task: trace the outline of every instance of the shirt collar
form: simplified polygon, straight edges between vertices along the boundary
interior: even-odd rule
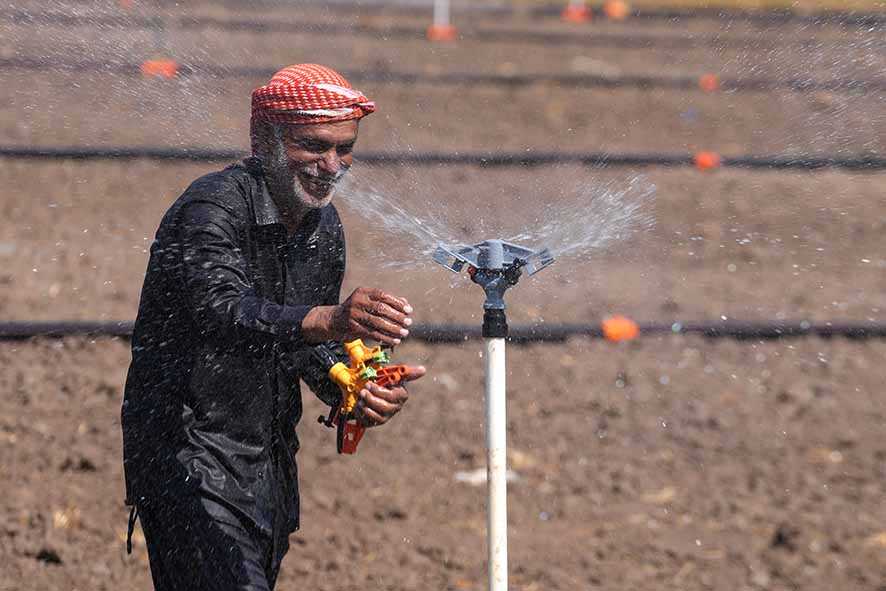
[[[253,207],[255,220],[255,224],[260,226],[283,223],[279,210],[271,197],[269,193],[264,175],[261,161],[255,157],[249,157],[244,160],[244,166],[247,170],[256,180],[258,187],[257,194],[253,196]]]

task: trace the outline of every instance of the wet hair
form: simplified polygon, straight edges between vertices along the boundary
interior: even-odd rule
[[[283,125],[269,122],[265,120],[257,120],[253,119],[251,122],[250,135],[252,155],[264,161],[269,157],[280,154],[283,148],[284,136]]]

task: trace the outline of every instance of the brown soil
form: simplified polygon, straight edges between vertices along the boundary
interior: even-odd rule
[[[886,575],[884,407],[880,388],[886,376],[884,343],[809,340],[757,343],[671,337],[618,345],[580,340],[556,345],[510,348],[509,463],[519,478],[509,487],[511,586],[515,589],[880,589]],[[593,322],[614,311],[642,320],[788,319],[886,321],[886,202],[881,175],[840,172],[787,173],[722,170],[706,175],[690,169],[594,170],[569,166],[514,170],[465,167],[378,169],[362,166],[353,171],[412,212],[441,208],[454,234],[465,241],[516,231],[560,205],[584,208],[573,189],[623,188],[632,180],[657,188],[646,209],[655,226],[584,259],[564,259],[508,296],[512,321]],[[354,458],[336,457],[331,434],[310,420],[323,410],[309,395],[302,436],[303,526],[284,565],[279,589],[484,589],[484,489],[455,481],[455,473],[483,468],[482,367],[478,342],[456,347],[402,346],[396,358],[426,364],[431,372],[395,423],[370,433]],[[881,95],[761,93],[709,95],[700,92],[568,89],[545,85],[522,88],[362,85],[382,108],[362,126],[359,149],[645,151],[682,152],[706,148],[728,153],[886,153],[886,107]],[[129,352],[124,341],[76,340],[0,343],[0,590],[150,589],[143,538],[137,536],[134,555],[125,556],[118,413]],[[192,179],[215,167],[203,164],[3,161],[0,178],[0,316],[6,319],[131,319],[135,313],[148,247],[161,214]],[[884,55],[868,46],[844,50],[865,36],[837,28],[775,30],[735,24],[728,32],[786,41],[783,49],[629,51],[471,42],[445,47],[398,39],[176,32],[168,41],[191,61],[265,66],[309,59],[343,67],[421,71],[576,72],[607,68],[616,73],[700,73],[707,70],[823,79],[883,72]],[[163,83],[95,74],[8,72],[0,91],[0,144],[246,146],[248,91],[260,81],[184,80]],[[349,234],[348,288],[373,283],[410,298],[420,322],[478,322],[480,291],[429,265],[398,269],[378,265],[416,255],[407,237],[391,234],[344,203],[341,208]],[[138,60],[151,52],[147,33],[5,26],[0,52]],[[707,35],[725,33],[709,22],[677,27],[601,24],[601,30]],[[789,48],[788,39],[815,34],[828,42],[810,56]],[[557,23],[500,22],[479,16],[471,25],[561,28]],[[273,18],[200,5],[193,10],[220,17]],[[384,14],[377,22],[402,22]]]

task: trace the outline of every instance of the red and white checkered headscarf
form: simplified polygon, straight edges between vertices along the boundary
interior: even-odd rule
[[[267,84],[254,90],[252,94],[252,122],[263,120],[273,123],[294,124],[305,124],[358,119],[375,111],[375,104],[359,91],[353,89],[346,79],[332,69],[316,64],[296,64],[278,71]]]

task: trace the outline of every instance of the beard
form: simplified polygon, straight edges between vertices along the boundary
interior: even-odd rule
[[[273,149],[264,160],[264,170],[269,190],[277,205],[288,213],[299,215],[313,209],[317,209],[327,206],[332,200],[338,182],[347,174],[349,167],[342,165],[335,174],[327,174],[320,172],[318,164],[302,164],[294,165],[288,158],[282,138],[273,143]]]

